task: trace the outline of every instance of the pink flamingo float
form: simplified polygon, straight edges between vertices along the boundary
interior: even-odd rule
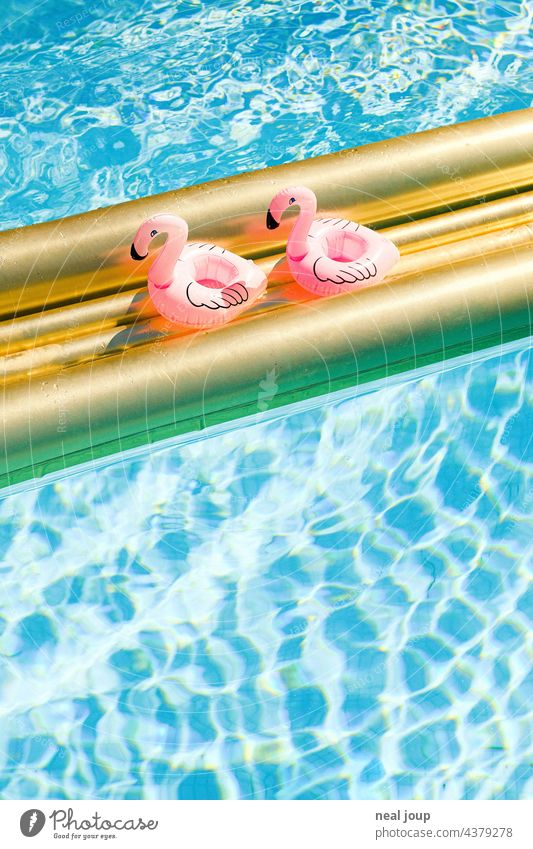
[[[312,293],[324,296],[347,292],[376,283],[383,279],[400,257],[398,250],[391,241],[363,225],[343,219],[333,218],[315,219],[317,204],[316,196],[310,189],[300,186],[282,190],[274,196],[267,213],[266,224],[269,229],[277,228],[285,210],[296,203],[301,209],[287,241],[287,254],[289,269],[299,284]]]
[[[167,239],[162,249],[148,271],[148,291],[154,306],[159,313],[172,322],[198,327],[205,327],[221,324],[233,319],[257,300],[266,288],[266,277],[254,263],[215,245],[204,243],[187,243],[188,225],[181,217],[165,213],[152,216],[139,227],[131,246],[131,257],[136,260],[143,260],[147,256],[150,243],[154,237],[166,233]]]

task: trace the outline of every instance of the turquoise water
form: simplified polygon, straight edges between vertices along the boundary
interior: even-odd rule
[[[531,579],[531,361],[524,343],[455,368],[383,387],[193,442],[169,444],[5,496],[0,502],[1,605],[0,612],[0,791],[3,798],[532,798],[532,666],[527,640],[533,618]],[[22,2],[7,2],[1,34],[2,76],[1,227],[15,226],[213,177],[531,104],[529,6],[517,3],[288,3],[192,4]],[[267,374],[257,399],[260,411],[276,393],[276,374]]]
[[[135,0],[61,0],[3,0],[0,30],[0,124],[3,134],[0,148],[1,228],[45,220],[266,165],[308,157],[409,132],[530,106],[533,100],[531,3],[515,0],[403,1],[387,0],[333,0],[266,2]]]

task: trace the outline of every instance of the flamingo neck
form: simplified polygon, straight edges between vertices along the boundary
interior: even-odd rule
[[[148,281],[157,288],[166,288],[172,283],[175,268],[183,249],[185,245],[186,237],[180,233],[172,234],[168,233],[166,241],[159,254],[151,266],[148,273]]]
[[[306,256],[310,248],[308,240],[309,231],[315,217],[316,211],[316,200],[313,196],[301,203],[300,208],[300,212],[290,234],[287,244],[287,254],[290,259],[299,260]]]

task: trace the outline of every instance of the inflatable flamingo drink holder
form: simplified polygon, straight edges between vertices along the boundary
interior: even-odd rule
[[[184,220],[174,215],[163,213],[151,217],[140,226],[131,247],[132,259],[141,260],[146,258],[150,242],[159,234],[167,234],[166,242],[148,271],[148,291],[154,306],[159,313],[172,322],[200,328],[223,324],[233,319],[257,300],[266,288],[266,277],[254,263],[213,244],[205,243],[186,243],[189,228]]]
[[[399,251],[392,242],[369,228],[351,221],[333,218],[315,219],[317,204],[316,196],[310,189],[300,186],[281,190],[273,199],[267,213],[266,225],[270,229],[278,228],[283,212],[292,205],[299,205],[300,211],[287,242],[287,257],[290,271],[300,285],[316,295],[327,296],[355,290],[381,281],[399,259]]]

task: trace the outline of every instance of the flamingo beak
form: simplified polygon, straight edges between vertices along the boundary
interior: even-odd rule
[[[135,260],[140,261],[146,258],[147,254],[143,255],[145,256],[139,254],[136,249],[134,244],[132,241],[130,252],[131,257]]]
[[[279,222],[275,219],[270,210],[271,209],[268,209],[266,219],[266,224],[267,228],[271,230],[275,229],[279,226]]]

